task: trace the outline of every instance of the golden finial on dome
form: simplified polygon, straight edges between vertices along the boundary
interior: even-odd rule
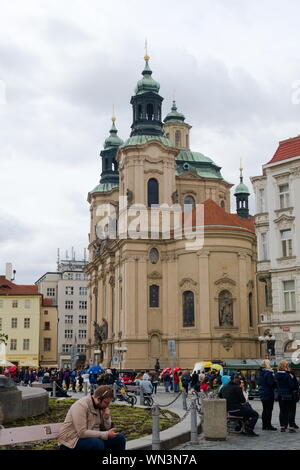
[[[242,162],[242,158],[240,158],[240,178],[242,183],[243,177],[243,171]]]
[[[113,106],[113,112],[112,119],[111,117],[113,124],[116,120],[115,113],[114,104]]]
[[[147,39],[145,39],[145,54],[144,59],[147,63],[148,62],[150,58],[148,54],[147,41]]]

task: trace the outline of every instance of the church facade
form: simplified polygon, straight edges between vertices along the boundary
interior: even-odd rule
[[[175,102],[162,123],[162,98],[159,93],[159,85],[152,77],[148,56],[146,56],[143,77],[137,84],[131,103],[133,110],[133,120],[130,137],[124,142],[118,137],[114,117],[110,133],[101,152],[102,170],[100,182],[88,195],[91,219],[89,239],[89,263],[87,269],[90,278],[89,333],[88,356],[91,362],[128,369],[153,368],[157,358],[162,368],[174,365],[191,369],[195,363],[204,360],[217,360],[254,358],[259,356],[258,332],[257,325],[256,242],[255,230],[248,208],[248,190],[242,180],[236,189],[237,214],[230,213],[230,190],[232,185],[223,179],[220,168],[212,159],[190,149],[190,125],[185,122],[185,116],[178,112]],[[194,232],[199,226],[202,236],[200,244],[188,244],[184,236],[179,238],[175,216],[170,218],[170,231],[166,230],[163,220],[164,212],[173,207],[182,208],[178,221],[188,225]],[[106,206],[112,207],[113,216],[108,217],[107,232],[99,230]]]

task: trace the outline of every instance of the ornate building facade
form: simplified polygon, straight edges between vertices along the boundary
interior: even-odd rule
[[[176,102],[162,123],[162,98],[159,94],[159,85],[152,77],[148,56],[146,56],[143,77],[138,83],[132,98],[133,118],[130,137],[124,142],[118,137],[114,117],[112,128],[101,152],[102,170],[100,182],[88,195],[91,218],[89,241],[90,258],[88,267],[90,304],[89,315],[89,346],[90,360],[108,366],[112,365],[117,351],[123,350],[121,369],[153,368],[158,357],[162,367],[172,363],[182,367],[190,368],[201,359],[223,360],[227,358],[256,358],[259,354],[257,335],[256,239],[254,226],[248,211],[248,188],[241,182],[235,190],[238,214],[230,214],[230,184],[223,179],[220,168],[212,159],[190,149],[190,125],[185,122],[185,116],[177,111]],[[176,238],[176,224],[172,221],[170,233],[166,235],[163,223],[163,208],[159,214],[162,203],[166,208],[175,205],[183,208],[183,217],[195,231],[198,211],[202,211],[203,217],[201,227],[204,232],[204,246],[187,247],[185,238]],[[97,228],[103,214],[104,204],[109,204],[115,214],[108,224],[118,228],[117,237],[102,238]],[[152,222],[150,236],[150,227],[137,222],[137,207],[141,207],[139,215]],[[124,232],[124,219],[130,228]]]
[[[258,261],[257,265],[259,296],[259,327],[261,335],[266,336],[272,335],[275,341],[275,355],[279,358],[285,357],[290,358],[292,354],[300,348],[300,251],[298,238],[300,231],[300,162],[300,136],[279,142],[278,148],[273,157],[262,169],[262,175],[251,178],[256,197],[256,208],[255,223],[258,241]]]

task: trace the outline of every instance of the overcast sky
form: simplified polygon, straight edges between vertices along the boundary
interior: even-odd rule
[[[97,185],[101,171],[99,153],[109,132],[113,103],[117,117],[116,125],[121,138],[128,139],[131,123],[131,97],[144,65],[144,41],[147,36],[152,76],[161,84],[160,93],[164,98],[163,115],[169,113],[175,88],[178,109],[193,127],[191,131],[191,148],[212,158],[222,169],[222,175],[229,182],[237,184],[239,180],[239,162],[242,157],[246,184],[252,189],[249,177],[260,174],[262,165],[272,158],[280,140],[300,134],[300,105],[292,97],[300,86],[300,34],[299,30],[300,0],[189,0],[185,2],[177,0],[116,0],[112,1],[96,0],[0,0],[0,274],[4,272],[5,262],[12,262],[17,272],[16,283],[33,283],[47,271],[55,271],[58,246],[63,254],[74,246],[76,257],[81,258],[88,241],[89,223],[89,206],[86,200],[88,192]],[[254,204],[252,195],[251,207],[253,212]]]

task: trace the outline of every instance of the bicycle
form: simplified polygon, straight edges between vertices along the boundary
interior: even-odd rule
[[[152,406],[154,402],[154,401],[151,395],[147,394],[144,394],[144,405],[148,407],[152,407]]]
[[[133,406],[137,403],[137,399],[136,395],[132,392],[127,391],[125,386],[122,386],[118,389],[117,394],[117,399],[119,399],[121,401],[125,401]]]

